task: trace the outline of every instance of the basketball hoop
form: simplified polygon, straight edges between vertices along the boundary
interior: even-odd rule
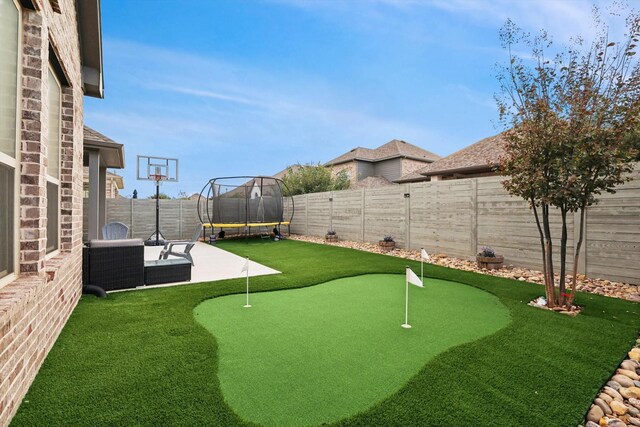
[[[156,186],[155,203],[156,229],[154,233],[145,241],[145,245],[154,245],[156,246],[163,245],[165,242],[159,229],[159,215],[160,205],[159,201],[160,195],[160,186],[162,182],[178,182],[178,159],[138,155],[137,158],[137,180],[143,180],[154,181]]]
[[[162,181],[166,181],[167,180],[167,176],[166,175],[158,174],[150,174],[149,177],[150,180],[154,181],[159,185]]]

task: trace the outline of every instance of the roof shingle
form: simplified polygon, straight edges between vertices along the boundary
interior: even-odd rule
[[[355,160],[359,160],[373,162],[399,157],[403,157],[430,162],[442,158],[438,155],[401,140],[395,140],[395,139],[375,149],[359,147],[355,148],[348,152],[326,163],[325,166],[335,165]]]
[[[481,140],[458,151],[446,157],[440,159],[412,173],[403,176],[395,182],[403,182],[420,181],[425,177],[458,171],[466,169],[476,169],[489,171],[498,164],[499,157],[504,153],[504,141],[502,133]]]

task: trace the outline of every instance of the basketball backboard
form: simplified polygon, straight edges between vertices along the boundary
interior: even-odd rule
[[[137,179],[155,181],[159,180],[173,182],[178,182],[178,159],[161,157],[138,155],[137,158]]]

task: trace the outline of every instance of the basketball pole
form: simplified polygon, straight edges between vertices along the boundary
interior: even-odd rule
[[[155,233],[156,237],[155,246],[159,246],[160,245],[159,240],[159,209],[160,181],[156,175],[155,183],[156,181],[156,209],[155,213],[156,229]]]

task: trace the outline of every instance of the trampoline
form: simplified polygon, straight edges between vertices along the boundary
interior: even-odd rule
[[[251,234],[258,234],[263,237],[269,237],[273,226],[277,229],[279,235],[281,226],[287,226],[287,233],[290,234],[290,225],[294,212],[294,203],[292,197],[284,195],[285,185],[283,181],[277,178],[262,176],[237,176],[233,177],[221,177],[210,179],[199,194],[197,206],[199,218],[206,236],[207,228],[211,228],[211,235],[215,236],[216,230],[238,234],[243,234],[246,238]],[[285,219],[285,207],[288,211]]]

